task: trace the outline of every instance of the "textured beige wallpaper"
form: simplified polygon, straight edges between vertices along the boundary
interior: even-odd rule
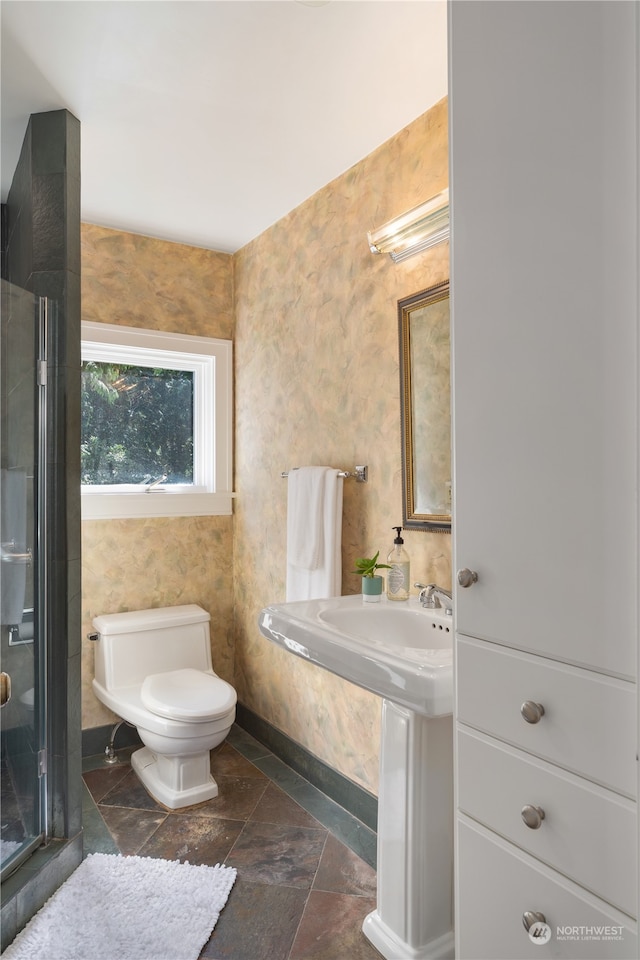
[[[83,694],[82,725],[87,728],[110,722],[113,716],[95,697],[91,687],[94,671],[92,644],[86,639],[94,615],[195,602],[210,612],[214,669],[225,679],[233,683],[233,546],[231,517],[187,517],[179,518],[86,521],[82,523]],[[231,338],[233,331],[233,262],[229,255],[94,226],[82,224],[82,319],[203,336]]]
[[[235,255],[236,489],[239,493],[234,521],[235,617],[236,630],[235,677],[240,700],[334,768],[377,793],[380,700],[346,682],[279,650],[262,638],[255,623],[262,606],[285,599],[287,485],[280,472],[303,464],[324,464],[350,469],[356,464],[369,465],[369,484],[345,481],[343,531],[343,594],[358,593],[361,582],[349,572],[355,557],[390,551],[393,525],[402,523],[400,408],[397,300],[449,278],[447,243],[399,264],[369,252],[366,232],[441,191],[448,183],[447,103],[445,99],[365,159],[336,179]],[[407,532],[405,538],[413,579],[451,585],[451,545],[449,535]]]
[[[82,255],[82,320],[87,321],[112,323],[187,334],[231,339],[233,334],[233,266],[231,256],[204,249],[119,231],[84,223],[81,229]]]

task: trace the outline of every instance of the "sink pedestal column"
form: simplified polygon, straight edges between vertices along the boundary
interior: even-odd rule
[[[452,717],[428,718],[385,699],[382,708],[382,734],[380,760],[380,786],[378,812],[377,881],[377,908],[365,918],[362,931],[386,960],[449,960],[454,957],[453,912],[453,736]]]

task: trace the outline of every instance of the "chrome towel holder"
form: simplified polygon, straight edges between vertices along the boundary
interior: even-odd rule
[[[338,476],[345,478],[355,478],[357,482],[363,483],[368,481],[368,465],[356,465],[353,471],[342,470],[338,472]],[[280,474],[282,478],[287,478],[289,474],[289,471],[284,471]],[[300,469],[295,466],[294,470]]]

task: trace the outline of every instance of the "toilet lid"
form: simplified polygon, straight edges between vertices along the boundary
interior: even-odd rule
[[[190,668],[147,676],[142,684],[141,699],[144,706],[154,714],[170,719],[193,721],[207,721],[224,715],[234,708],[236,701],[236,693],[232,686],[218,677]]]

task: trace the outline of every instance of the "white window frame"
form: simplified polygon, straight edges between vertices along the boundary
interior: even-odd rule
[[[137,485],[81,485],[82,519],[104,519],[171,516],[232,515],[232,341],[84,321],[81,325],[81,361],[118,362],[139,366],[153,366],[192,371],[194,375],[194,485],[156,485],[148,491]]]

